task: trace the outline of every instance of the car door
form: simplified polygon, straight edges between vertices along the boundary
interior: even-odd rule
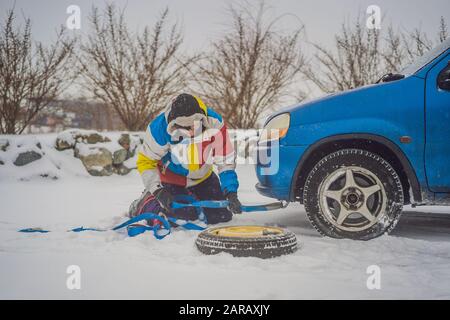
[[[450,55],[447,49],[447,54],[428,72],[426,80],[425,99],[426,140],[425,155],[426,172],[429,189],[434,192],[450,192]]]

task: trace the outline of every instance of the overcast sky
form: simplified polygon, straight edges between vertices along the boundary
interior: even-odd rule
[[[429,35],[432,40],[436,40],[440,17],[444,17],[450,26],[450,0],[321,0],[267,0],[268,5],[272,8],[272,17],[286,15],[278,26],[282,30],[292,30],[304,24],[306,32],[304,41],[309,41],[331,47],[335,35],[343,21],[354,21],[355,17],[359,14],[366,18],[366,10],[369,5],[376,5],[380,7],[383,20],[380,28],[387,28],[391,23],[396,27],[406,31],[419,27]],[[188,52],[205,51],[208,43],[218,37],[226,28],[227,20],[226,9],[230,3],[240,3],[236,0],[118,0],[113,2],[120,8],[126,8],[126,20],[132,29],[139,29],[146,25],[152,26],[165,7],[169,7],[172,21],[179,21],[182,25],[185,38],[184,49]],[[0,0],[0,15],[3,21],[7,9],[14,7],[19,14],[19,21],[23,20],[21,16],[31,17],[33,38],[39,41],[48,42],[55,38],[56,30],[60,25],[65,25],[69,14],[65,12],[70,5],[78,5],[81,11],[81,29],[71,32],[82,36],[89,31],[87,18],[94,3],[99,7],[104,7],[106,1],[80,0]],[[313,97],[322,94],[315,88],[306,88],[303,82],[301,86]],[[75,87],[70,87],[68,93],[71,95],[80,91]],[[309,57],[311,47],[305,43],[303,47]]]
[[[353,19],[359,12],[364,14],[367,7],[372,4],[380,6],[384,19],[382,27],[387,26],[391,22],[398,27],[408,29],[421,26],[423,30],[434,37],[437,31],[440,16],[444,16],[450,25],[450,0],[369,0],[269,0],[274,15],[290,13],[281,26],[288,29],[295,27],[302,21],[305,25],[308,40],[328,45],[333,40],[334,32],[345,19]],[[227,20],[225,9],[232,0],[219,1],[212,0],[120,0],[115,2],[121,8],[126,6],[126,18],[130,25],[136,28],[146,25],[152,25],[160,12],[167,6],[171,11],[173,20],[182,21],[186,42],[186,49],[201,48],[207,45],[208,41],[216,37],[224,30]],[[94,2],[98,6],[104,6],[105,1],[82,0],[0,0],[0,11],[4,17],[6,10],[14,6],[24,14],[32,19],[34,39],[46,42],[54,36],[56,27],[65,23],[68,16],[66,10],[69,5],[78,5],[81,10],[81,30],[70,32],[85,33],[87,28],[87,17]]]

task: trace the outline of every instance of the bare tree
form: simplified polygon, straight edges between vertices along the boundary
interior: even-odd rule
[[[124,19],[124,12],[118,12],[113,5],[107,5],[105,12],[101,14],[94,6],[90,19],[92,27],[92,32],[85,43],[81,47],[82,55],[80,60],[81,70],[84,77],[86,87],[93,96],[114,109],[127,129],[133,131],[143,129],[154,116],[161,111],[168,99],[185,87],[185,68],[191,61],[180,62],[178,55],[183,39],[178,23],[167,27],[169,10],[164,10],[151,30],[147,27],[141,32],[131,33]]]
[[[409,56],[405,48],[403,40],[404,40],[403,36],[391,26],[388,29],[387,35],[385,39],[386,46],[385,50],[381,53],[386,69],[394,72],[398,72],[402,67],[405,62]]]
[[[318,44],[312,44],[317,50],[315,57],[316,64],[309,65],[304,71],[306,77],[321,89],[324,93],[330,93],[354,88],[375,82],[380,76],[380,63],[381,59],[380,50],[380,32],[376,29],[367,29],[359,17],[355,23],[354,27],[344,23],[341,27],[341,32],[335,36],[335,50],[330,50]]]
[[[329,93],[351,89],[361,86],[374,83],[384,74],[391,72],[398,72],[407,64],[419,57],[435,45],[420,28],[409,31],[399,31],[390,26],[387,30],[387,34],[383,35],[380,30],[365,28],[359,16],[351,27],[349,24],[343,24],[340,33],[335,36],[335,48],[329,49],[317,44],[313,44],[317,51],[313,59],[314,63],[305,68],[304,75],[325,93]],[[441,17],[439,37],[441,43],[447,36],[447,29],[445,20]]]
[[[428,37],[419,27],[409,32],[403,32],[398,30],[394,30],[392,26],[389,26],[387,35],[384,40],[383,45],[379,53],[383,58],[384,65],[381,66],[383,73],[394,72],[399,72],[406,64],[410,63],[432,48],[433,44],[428,38]]]
[[[230,127],[239,128],[254,128],[262,112],[274,106],[284,97],[289,94],[288,89],[300,72],[304,64],[304,59],[299,46],[299,42],[303,26],[290,33],[277,31],[275,25],[283,16],[270,20],[266,19],[268,8],[264,1],[259,1],[256,8],[248,3],[238,7],[230,5],[229,12],[231,20],[230,28],[222,38],[212,43],[212,50],[196,64],[197,68],[193,74],[198,93],[210,104],[219,109]]]
[[[56,42],[47,47],[40,43],[33,43],[31,35],[31,21],[27,18],[23,28],[15,25],[15,17],[14,10],[9,10],[0,31],[0,133],[13,134],[20,134],[40,111],[61,93],[63,86],[68,74],[67,70],[68,62],[73,53],[74,41],[66,41],[63,28],[58,32]]]
[[[405,48],[408,55],[408,62],[410,62],[421,56],[432,48],[434,44],[428,37],[426,33],[425,33],[419,28],[415,28],[413,31],[404,33],[401,35],[403,39],[403,43]]]
[[[438,41],[442,43],[443,42],[449,37],[448,31],[448,27],[445,20],[443,16],[441,16],[440,20],[440,24],[438,36]]]

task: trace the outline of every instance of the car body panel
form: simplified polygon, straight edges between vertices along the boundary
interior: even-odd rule
[[[366,86],[344,92],[334,94],[306,103],[282,109],[278,112],[269,117],[267,121],[282,113],[290,113],[290,126],[286,136],[280,140],[280,159],[279,174],[265,176],[258,172],[262,164],[256,167],[259,182],[257,188],[264,195],[279,199],[293,200],[286,186],[295,182],[297,170],[293,170],[295,161],[300,162],[306,150],[324,139],[335,136],[356,134],[361,135],[370,135],[382,137],[397,147],[410,163],[419,184],[417,192],[425,194],[429,193],[425,164],[425,150],[426,138],[425,119],[426,115],[425,108],[427,73],[432,73],[436,65],[450,53],[448,48],[444,53],[440,53],[438,57],[430,58],[428,64],[420,67],[419,71],[400,80]],[[439,164],[448,163],[449,158],[444,155],[435,159]],[[399,140],[406,137],[410,139],[408,143]],[[446,131],[446,139],[450,142],[450,134]],[[427,195],[428,200],[435,198]],[[436,190],[443,191],[442,186]],[[446,117],[445,111],[441,116]]]
[[[445,68],[447,68],[450,60],[450,53],[444,57],[427,73],[426,83],[426,146],[425,157],[427,180],[430,190],[434,192],[450,192],[450,91],[443,90],[438,88],[437,81],[438,74]]]

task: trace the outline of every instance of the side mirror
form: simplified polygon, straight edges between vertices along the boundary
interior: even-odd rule
[[[450,61],[449,61],[447,66],[440,72],[437,78],[437,84],[439,88],[443,90],[450,91]]]

